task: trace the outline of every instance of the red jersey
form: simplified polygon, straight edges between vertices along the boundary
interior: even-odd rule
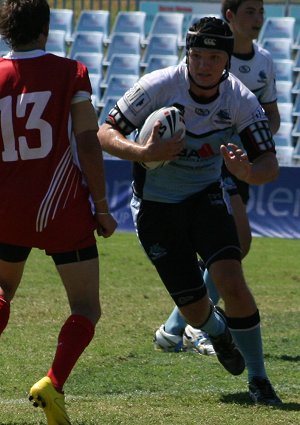
[[[91,86],[86,67],[79,62],[40,51],[24,52],[21,57],[17,52],[0,60],[0,220],[0,242],[23,246],[36,247],[52,252],[60,252],[80,249],[88,246],[95,242],[94,233],[96,224],[90,208],[88,188],[84,184],[82,173],[75,163],[71,150],[72,126],[70,111],[72,99],[79,92],[91,93]]]

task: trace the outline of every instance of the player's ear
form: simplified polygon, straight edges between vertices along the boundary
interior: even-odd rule
[[[231,10],[229,9],[227,9],[225,13],[225,16],[228,22],[230,23],[233,17],[233,14]]]

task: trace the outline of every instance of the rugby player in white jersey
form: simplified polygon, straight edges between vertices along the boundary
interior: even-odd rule
[[[264,5],[262,0],[223,0],[221,8],[222,16],[229,24],[234,36],[234,48],[231,60],[230,72],[239,78],[257,97],[264,109],[269,120],[270,128],[274,135],[277,131],[281,122],[277,104],[277,97],[274,66],[270,53],[257,44],[253,40],[257,39],[264,20]],[[177,351],[181,341],[183,350],[194,350],[200,353],[210,355],[215,353],[208,338],[200,331],[188,326],[176,306],[165,323],[159,327],[155,333],[154,342],[156,348],[166,351]],[[246,210],[247,203],[249,199],[249,185],[229,175],[224,168],[226,187],[230,196],[231,205],[239,235],[242,252],[242,257],[246,256],[249,251],[251,243],[251,231]],[[219,294],[206,268],[204,272],[204,279],[212,301],[216,305],[220,299]]]
[[[133,162],[134,172],[132,208],[135,214],[138,237],[147,255],[152,262],[165,286],[187,323],[206,332],[210,338],[220,362],[233,376],[242,373],[244,366],[237,351],[241,353],[248,371],[250,396],[253,391],[253,382],[262,379],[266,382],[263,403],[272,405],[281,404],[268,378],[264,365],[259,313],[253,296],[243,276],[240,244],[234,220],[223,197],[221,172],[224,160],[229,171],[239,179],[251,184],[262,184],[275,180],[278,174],[278,166],[273,139],[266,116],[256,97],[236,78],[228,73],[233,46],[233,38],[228,24],[217,18],[204,18],[193,25],[188,32],[186,42],[187,63],[155,71],[142,77],[116,104],[99,130],[98,135],[102,148],[110,154]],[[182,111],[186,126],[186,137],[182,141],[180,132],[167,141],[160,141],[158,134],[159,122],[155,124],[151,135],[144,147],[125,137],[133,131],[140,128],[151,113],[164,106],[175,106]],[[210,301],[198,264],[198,255],[203,259],[224,301],[226,318]],[[139,163],[156,160],[171,160],[166,166],[148,171]],[[236,130],[239,135],[245,151],[234,144],[226,145]]]

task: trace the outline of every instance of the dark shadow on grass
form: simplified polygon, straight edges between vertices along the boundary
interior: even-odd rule
[[[239,404],[239,405],[248,407],[249,406],[254,406],[254,405],[249,396],[247,392],[246,392],[241,393],[223,394],[220,399],[220,401],[229,404]],[[300,403],[288,403],[282,402],[284,403],[280,406],[270,406],[271,409],[275,410],[294,411],[300,411]]]
[[[249,398],[249,396],[247,392],[242,392],[240,393],[224,394],[220,397],[220,401],[225,403],[232,404],[237,404],[247,406],[249,406],[253,404]]]
[[[265,358],[267,359],[280,360],[292,362],[299,362],[300,360],[300,355],[295,356],[285,355],[277,355],[265,354]]]

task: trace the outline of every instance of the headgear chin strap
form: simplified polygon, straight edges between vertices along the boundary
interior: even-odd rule
[[[209,90],[214,88],[218,86],[221,82],[227,79],[229,75],[229,73],[227,69],[225,69],[221,77],[215,84],[208,86],[203,86],[197,83],[194,79],[190,73],[189,68],[188,66],[188,74],[189,78],[193,83],[195,85],[200,88],[205,90]],[[188,59],[187,60],[188,62]]]

